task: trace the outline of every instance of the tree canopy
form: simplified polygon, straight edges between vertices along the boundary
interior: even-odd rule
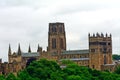
[[[30,63],[28,67],[25,67],[27,68],[23,70],[18,73],[17,76],[13,76],[15,75],[11,73],[10,74],[6,76],[2,75],[0,76],[0,80],[120,80],[120,67],[117,68],[115,72],[111,73],[113,72],[104,71],[100,71],[93,69],[87,68],[89,67],[80,66],[76,64],[73,62],[67,61],[63,61],[63,64],[67,67],[63,68],[60,68],[60,65],[54,61],[52,61],[44,59],[41,59],[37,61],[32,61],[34,62]]]
[[[116,54],[113,54],[112,56],[113,60],[120,60],[120,55]]]

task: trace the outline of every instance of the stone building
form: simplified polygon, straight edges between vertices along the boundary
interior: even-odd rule
[[[8,56],[8,60],[9,62],[2,63],[1,59],[0,62],[0,73],[3,74],[7,74],[11,72],[15,74],[19,71],[23,69],[28,65],[29,65],[31,61],[36,60],[38,60],[42,58],[50,59],[55,60],[58,62],[62,60],[71,60],[75,62],[80,65],[89,67],[94,69],[101,70],[108,70],[113,71],[115,67],[115,66],[112,61],[112,36],[107,34],[105,35],[101,33],[102,34],[97,33],[92,35],[88,34],[88,41],[89,49],[79,50],[67,50],[66,47],[66,35],[64,23],[60,23],[59,22],[55,23],[49,23],[48,41],[48,44],[47,51],[43,51],[41,46],[40,48],[38,44],[38,48],[36,52],[32,52],[30,47],[29,45],[28,52],[25,52],[27,53],[21,51],[20,45],[19,43],[18,50],[19,51],[12,53],[10,45],[9,44]]]

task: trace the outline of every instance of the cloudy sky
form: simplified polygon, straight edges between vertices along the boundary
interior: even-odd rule
[[[67,40],[67,48],[68,50],[75,49],[88,49],[88,33],[94,33],[99,32],[99,33],[103,32],[105,34],[107,33],[112,34],[113,44],[113,53],[116,54],[120,54],[120,4],[119,6],[120,2],[119,0],[0,0],[0,58],[3,58],[3,61],[7,61],[7,55],[9,42],[11,44],[12,52],[17,51],[18,45],[20,42],[22,51],[24,52],[28,51],[28,47],[30,43],[32,50],[32,51],[36,51],[38,43],[42,46],[45,51],[47,46],[48,32],[48,24],[52,22],[64,22],[65,24]]]

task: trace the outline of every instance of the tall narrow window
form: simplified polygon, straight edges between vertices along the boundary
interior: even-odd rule
[[[92,65],[93,70],[95,67],[95,65]]]
[[[107,64],[106,55],[104,55],[104,64]]]
[[[52,27],[52,32],[57,32],[57,30],[55,26]]]
[[[108,45],[111,45],[111,43],[108,43]]]
[[[60,39],[60,48],[63,49],[64,48],[63,45],[63,39]]]
[[[59,28],[59,29],[60,34],[61,33],[63,32],[62,27]]]
[[[56,39],[52,39],[52,49],[56,49]]]
[[[105,50],[102,52],[107,53],[107,48],[102,49]]]

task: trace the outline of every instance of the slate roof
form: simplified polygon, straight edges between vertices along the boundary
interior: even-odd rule
[[[69,59],[62,59],[59,61],[63,60],[67,60],[78,61],[83,60],[81,61],[85,60],[89,60],[89,58],[71,58]]]
[[[22,53],[22,57],[37,57],[41,55],[37,52],[32,52],[30,53]]]
[[[87,50],[72,50],[64,51],[60,54],[88,54],[89,52],[89,50],[85,49]]]
[[[89,60],[89,58],[71,58],[73,59],[69,59],[74,61],[83,60]]]

